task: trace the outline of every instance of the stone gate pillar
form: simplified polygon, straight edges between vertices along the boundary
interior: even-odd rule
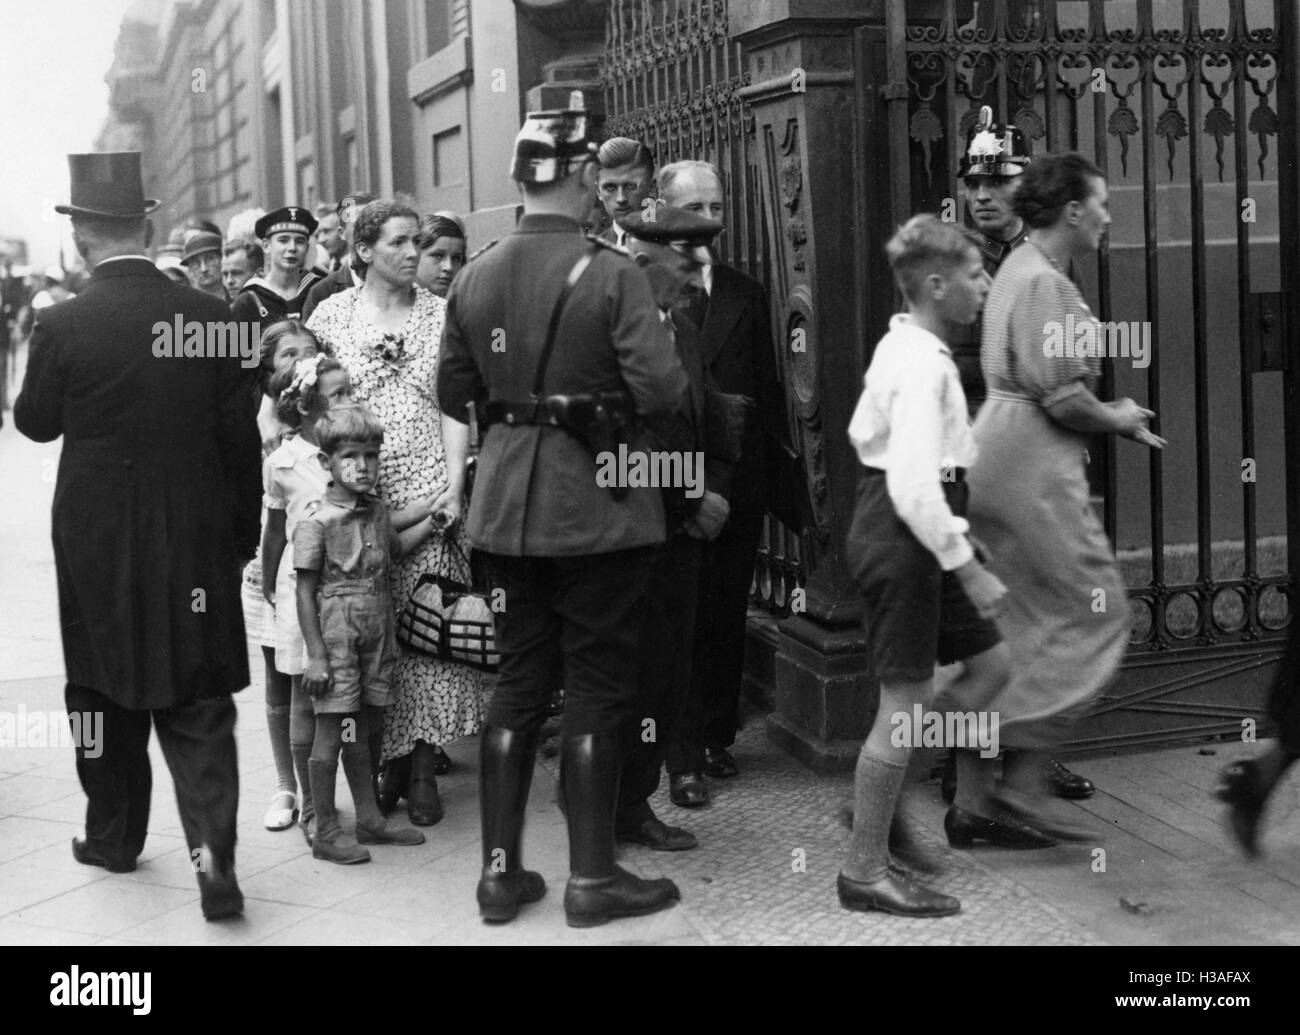
[[[869,335],[879,336],[894,301],[881,249],[889,225],[887,141],[877,80],[884,72],[882,2],[875,0],[765,0],[729,5],[730,33],[741,44],[750,83],[741,90],[755,120],[752,160],[757,164],[772,259],[771,284],[774,318],[794,435],[807,467],[817,528],[805,537],[806,609],[781,622],[775,664],[775,709],[768,718],[769,735],[786,750],[817,769],[851,768],[875,715],[879,691],[870,670],[856,593],[844,557],[844,536],[852,514],[858,464],[845,433],[861,387]]]

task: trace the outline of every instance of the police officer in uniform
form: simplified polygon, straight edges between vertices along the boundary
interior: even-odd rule
[[[495,615],[500,664],[498,683],[481,738],[482,874],[476,895],[485,921],[507,921],[546,892],[544,879],[521,866],[522,825],[540,729],[556,688],[566,690],[562,747],[562,792],[567,803],[571,873],[563,902],[570,926],[588,926],[665,909],[681,896],[671,880],[642,880],[615,864],[614,820],[621,758],[620,735],[635,698],[640,629],[640,608],[656,550],[666,540],[663,503],[656,487],[610,488],[599,483],[596,445],[613,443],[622,418],[650,419],[680,437],[688,383],[644,276],[626,254],[580,233],[597,177],[595,125],[582,109],[530,113],[516,139],[512,175],[522,186],[525,212],[514,232],[467,264],[451,286],[436,389],[445,420],[486,422],[467,522],[469,541],[483,554],[493,590],[504,590],[503,610]],[[554,344],[537,385],[547,338]]]
[[[993,123],[992,107],[982,106],[978,123],[970,130],[958,170],[964,197],[975,229],[986,272],[992,279],[1007,256],[1026,239],[1028,228],[1014,212],[1011,204],[1021,176],[1031,159],[1026,137],[1017,126]],[[987,394],[980,366],[982,319],[968,327],[953,326],[949,338],[972,420]],[[1058,797],[1081,800],[1094,794],[1093,782],[1072,772],[1053,759],[1048,764],[1049,786]],[[954,798],[956,775],[951,753],[942,778],[943,798],[950,804]]]
[[[693,498],[672,490],[666,496],[668,541],[658,553],[643,607],[643,638],[635,717],[628,729],[616,821],[617,838],[666,852],[696,848],[696,838],[688,831],[665,824],[655,816],[648,799],[657,790],[668,744],[674,736],[686,691],[691,682],[695,616],[704,542],[716,539],[730,515],[731,468],[741,444],[737,435],[734,454],[729,454],[718,428],[709,426],[708,392],[717,392],[717,383],[707,368],[700,333],[684,310],[694,289],[703,290],[701,269],[713,259],[709,248],[723,224],[685,209],[658,207],[628,215],[622,224],[630,251],[646,273],[665,324],[691,382],[689,418],[694,434],[689,450],[696,459],[699,495]]]

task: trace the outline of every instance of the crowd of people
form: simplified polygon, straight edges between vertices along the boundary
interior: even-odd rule
[[[171,769],[208,919],[243,911],[235,870],[236,772],[232,694],[249,684],[246,643],[261,648],[276,786],[258,789],[268,830],[298,829],[317,860],[365,863],[371,845],[417,846],[444,814],[436,779],[452,766],[444,745],[478,733],[483,867],[476,894],[483,919],[503,923],[546,894],[545,878],[523,866],[523,818],[542,726],[563,691],[560,796],[569,827],[568,924],[588,926],[669,907],[681,894],[671,880],[644,880],[616,865],[619,841],[668,852],[695,849],[698,833],[664,821],[649,805],[666,769],[671,803],[688,811],[710,803],[710,779],[733,778],[748,595],[763,514],[775,508],[769,459],[790,445],[766,295],[758,282],[716,258],[725,205],[723,175],[703,160],[657,165],[645,142],[599,137],[595,120],[578,110],[530,114],[516,139],[512,171],[524,203],[517,229],[468,260],[464,221],[357,189],[333,205],[241,212],[225,230],[201,220],[181,228],[154,254],[137,153],[71,155],[73,236],[91,274],[81,295],[38,308],[16,423],[33,440],[65,439],[52,516],[70,710],[104,712],[109,750],[76,756],[89,807],[75,858],[117,872],[132,870],[145,842],[151,781],[146,749],[152,721]],[[892,718],[922,706],[995,715],[1007,753],[1001,770],[976,746],[955,744],[944,778],[948,842],[1033,848],[1096,835],[1052,798],[1085,798],[1094,787],[1052,758],[1121,661],[1129,625],[1126,595],[1106,536],[1090,507],[1084,446],[1098,432],[1164,447],[1138,403],[1098,400],[1099,358],[1050,355],[1041,342],[1045,323],[1094,319],[1070,273],[1098,248],[1108,220],[1105,176],[1079,154],[1029,157],[1023,136],[985,113],[970,135],[960,170],[975,231],[922,214],[901,228],[885,249],[907,307],[876,347],[848,433],[863,468],[846,550],[862,599],[880,706],[857,763],[851,841],[837,890],[843,907],[916,916],[952,915],[961,905],[921,879],[936,868],[897,814],[914,743],[898,741]],[[495,667],[396,642],[402,618],[430,578],[491,598]],[[159,363],[151,349],[156,320],[256,326],[258,362]],[[671,485],[599,477],[609,457],[631,453],[681,460]],[[1264,770],[1245,768],[1223,794],[1259,819]],[[354,803],[355,825],[345,830],[335,800],[340,762]],[[936,691],[935,666],[961,664],[957,675]]]

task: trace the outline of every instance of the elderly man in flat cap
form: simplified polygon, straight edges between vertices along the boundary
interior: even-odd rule
[[[238,785],[233,694],[250,683],[238,568],[255,552],[260,510],[259,443],[238,354],[182,352],[180,341],[160,356],[157,327],[227,327],[229,308],[217,298],[171,282],[145,254],[153,231],[145,215],[158,205],[143,196],[138,152],[70,155],[73,203],[55,209],[72,216],[74,242],[93,273],[81,295],[43,310],[36,319],[23,388],[14,408],[17,428],[34,441],[64,440],[51,517],[67,683],[65,695],[69,718],[100,716],[100,743],[77,745],[77,771],[88,800],[83,838],[72,840],[75,860],[117,873],[133,871],[147,836],[152,780],[147,747],[152,725],[173,778],[179,812],[208,920],[234,916],[244,907],[234,871]]]
[[[634,418],[664,419],[666,431],[684,408],[688,384],[646,279],[626,253],[580,233],[595,185],[595,127],[589,114],[577,109],[530,114],[516,139],[512,175],[522,186],[525,212],[514,232],[469,261],[450,287],[437,387],[444,419],[471,421],[470,404],[487,423],[466,527],[471,542],[485,559],[492,587],[504,591],[504,610],[495,616],[500,675],[481,740],[483,867],[477,895],[484,920],[507,921],[546,892],[543,879],[521,865],[522,824],[539,736],[553,695],[562,683],[567,694],[560,762],[569,829],[570,875],[563,902],[570,926],[590,926],[668,908],[680,895],[669,880],[644,880],[616,866],[614,821],[624,725],[635,704],[641,607],[657,549],[665,540],[664,506],[657,488],[600,485],[597,460]]]
[[[709,247],[723,226],[718,222],[687,210],[656,207],[633,214],[624,221],[629,251],[648,277],[662,319],[691,382],[689,418],[693,433],[689,454],[695,462],[682,467],[694,476],[686,491],[665,491],[668,540],[658,553],[642,609],[643,621],[636,720],[628,726],[616,822],[618,838],[664,852],[696,848],[696,838],[685,830],[667,825],[656,817],[648,801],[658,787],[667,748],[675,735],[678,715],[691,679],[693,638],[703,543],[716,539],[728,519],[732,463],[739,458],[739,435],[730,447],[716,426],[722,416],[708,406],[721,395],[707,370],[699,331],[681,309],[690,300],[689,288],[701,288],[701,271],[713,258]]]

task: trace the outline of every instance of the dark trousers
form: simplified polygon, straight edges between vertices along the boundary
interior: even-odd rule
[[[667,762],[670,773],[700,771],[706,746],[728,747],[735,742],[744,658],[748,603],[764,512],[762,505],[735,508],[717,539],[703,545],[694,636],[694,657],[689,687],[681,709],[676,733],[668,748]]]
[[[702,542],[678,533],[658,553],[643,601],[642,630],[636,704],[626,725],[616,826],[620,830],[632,830],[655,816],[648,801],[658,788],[661,770],[690,680],[697,591],[702,553]]]
[[[516,557],[483,552],[491,588],[504,590],[504,609],[494,616],[496,643],[500,656],[497,685],[489,708],[488,725],[515,731],[540,729],[556,689],[565,688],[563,727],[565,737],[619,731],[635,700],[637,663],[641,632],[639,609],[654,558],[654,546],[601,554],[558,558]]]
[[[1287,647],[1270,694],[1268,705],[1269,716],[1277,726],[1277,735],[1284,750],[1293,755],[1300,755],[1300,619],[1293,617],[1290,627]]]
[[[93,746],[96,757],[87,757],[87,745],[77,746],[77,772],[88,801],[85,824],[87,847],[111,860],[131,861],[142,853],[147,831],[152,780],[148,749],[151,726],[155,729],[174,783],[180,816],[192,859],[224,869],[234,862],[238,797],[238,772],[234,732],[236,708],[232,697],[214,698],[166,709],[128,710],[94,689],[69,683],[64,694],[68,712],[103,714],[101,743]]]

